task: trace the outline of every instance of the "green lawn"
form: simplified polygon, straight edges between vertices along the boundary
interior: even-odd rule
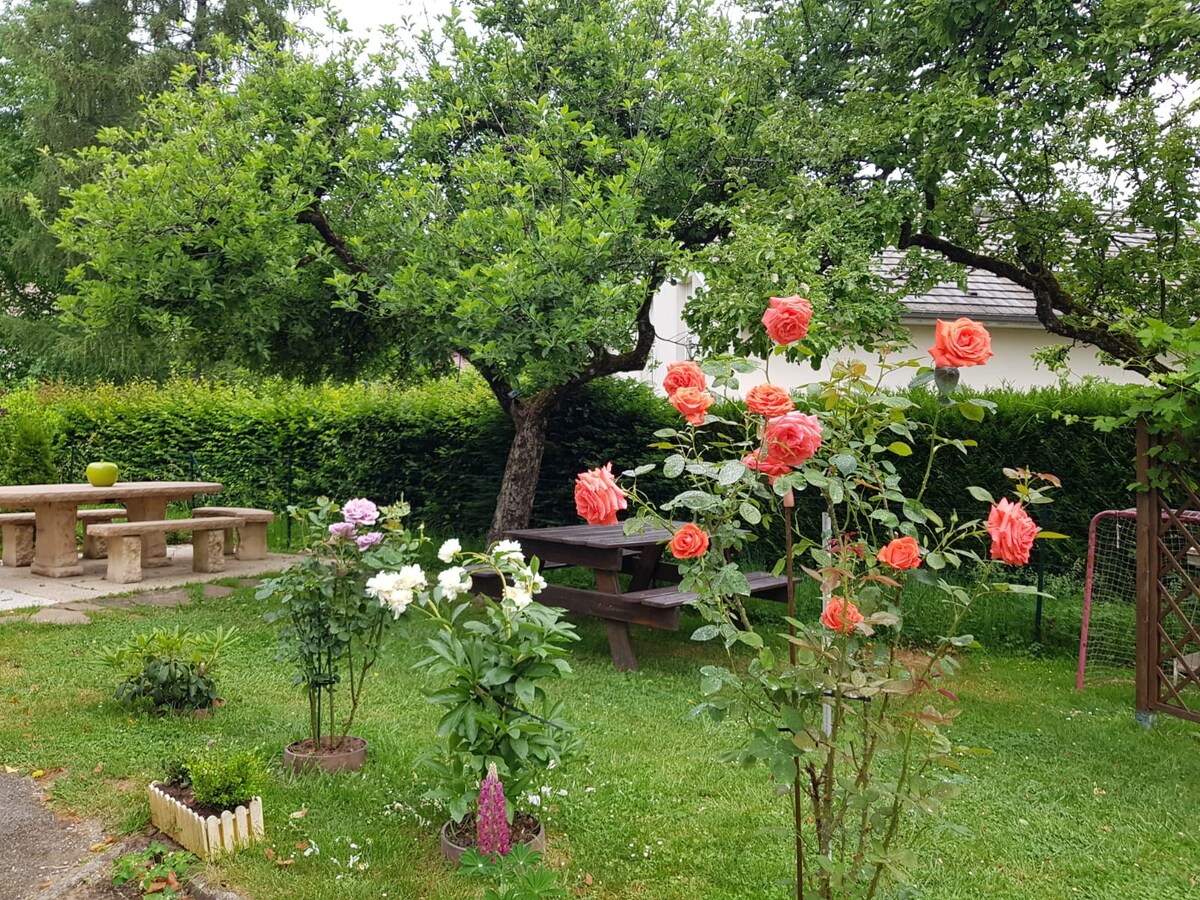
[[[995,754],[966,761],[971,776],[942,833],[922,838],[920,887],[930,898],[1200,898],[1200,727],[1168,719],[1146,732],[1132,722],[1130,686],[1112,686],[1080,695],[1073,690],[1073,661],[975,653],[956,686],[966,710],[951,733],[955,742],[991,748]],[[167,610],[143,607],[94,614],[90,627],[58,627],[0,622],[0,764],[47,771],[59,807],[102,816],[115,829],[138,829],[149,819],[144,789],[160,762],[217,734],[275,749],[303,734],[304,713],[288,667],[275,661],[276,640],[249,588],[227,597]],[[719,652],[687,641],[691,622],[678,634],[636,631],[641,673],[620,674],[611,669],[602,627],[585,623],[574,661],[576,676],[559,688],[588,743],[588,760],[550,774],[543,808],[552,846],[548,859],[578,896],[597,898],[763,898],[788,896],[788,840],[773,830],[787,825],[785,801],[774,798],[764,771],[726,768],[714,759],[737,738],[736,728],[682,719],[697,697],[697,667]],[[396,632],[374,679],[358,731],[371,741],[371,760],[359,776],[277,777],[264,797],[269,846],[295,864],[280,868],[256,848],[220,863],[215,872],[254,900],[328,900],[334,898],[428,899],[479,897],[479,885],[455,877],[437,851],[435,812],[421,809],[413,760],[431,738],[435,712],[422,698],[423,676],[410,667],[422,655],[419,628],[407,635]],[[198,629],[234,622],[243,630],[243,642],[229,654],[219,682],[228,704],[211,720],[149,718],[128,714],[110,699],[112,675],[95,661],[94,650],[137,629],[178,624]],[[294,845],[313,841],[321,852],[303,856]]]

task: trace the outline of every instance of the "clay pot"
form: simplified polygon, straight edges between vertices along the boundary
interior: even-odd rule
[[[453,821],[448,821],[443,826],[440,833],[441,851],[443,856],[453,864],[457,866],[462,855],[468,851],[471,847],[459,845],[450,837],[450,829],[454,825]],[[536,832],[532,838],[524,842],[525,846],[534,851],[544,852],[546,848],[546,837],[544,829],[540,820],[534,819],[536,826]]]
[[[367,753],[367,743],[365,739],[348,735],[336,750],[332,749],[333,740],[327,737],[321,738],[321,749],[314,752],[311,738],[291,743],[285,748],[283,756],[284,766],[297,772],[314,771],[336,772],[345,771],[358,771],[364,766]]]

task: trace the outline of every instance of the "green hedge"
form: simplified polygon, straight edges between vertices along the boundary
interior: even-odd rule
[[[247,385],[177,381],[161,385],[30,388],[12,391],[1,402],[25,419],[36,413],[54,436],[54,461],[63,480],[80,480],[88,460],[106,458],[118,462],[124,479],[206,478],[225,484],[224,502],[281,508],[324,493],[341,498],[357,494],[388,500],[403,494],[432,529],[474,535],[486,532],[512,431],[481,380],[462,374],[403,391],[385,384],[303,387],[276,380]],[[1002,466],[1024,466],[1058,475],[1065,485],[1044,524],[1073,537],[1052,547],[1054,569],[1069,570],[1083,557],[1088,521],[1097,510],[1131,506],[1133,433],[1098,434],[1083,420],[1070,425],[1053,414],[1082,419],[1121,410],[1127,394],[1112,387],[1083,389],[986,392],[999,409],[980,424],[947,415],[946,430],[981,444],[967,456],[944,450],[927,495],[927,505],[945,512],[958,506],[971,516],[982,512],[963,490],[974,483],[1000,494],[1006,487]],[[657,460],[657,453],[646,448],[656,428],[679,424],[674,410],[645,386],[627,379],[593,384],[566,402],[550,428],[535,516],[540,524],[575,522],[571,485],[577,471],[612,460],[618,470]],[[0,459],[14,440],[13,416],[0,417]],[[937,410],[936,397],[918,391],[919,415],[930,419]],[[913,467],[906,480],[919,480],[918,455],[903,462]],[[650,492],[662,494],[668,487],[650,482]]]

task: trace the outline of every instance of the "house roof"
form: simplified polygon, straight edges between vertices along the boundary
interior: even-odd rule
[[[922,320],[949,319],[964,316],[977,320],[1019,323],[1037,323],[1034,297],[1030,291],[996,275],[979,269],[969,268],[966,272],[966,292],[953,282],[940,283],[922,295],[910,295],[900,299],[907,308],[909,317]],[[885,272],[896,271],[904,257],[901,252],[890,249],[881,254],[881,266]]]

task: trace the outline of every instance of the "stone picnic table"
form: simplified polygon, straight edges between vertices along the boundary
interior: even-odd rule
[[[83,575],[76,549],[76,519],[81,505],[117,502],[124,504],[129,522],[165,519],[168,500],[187,500],[197,495],[221,493],[223,486],[216,482],[143,481],[139,482],[119,482],[109,487],[98,487],[87,484],[56,484],[0,486],[0,510],[33,510],[35,517],[35,551],[31,570],[34,574],[56,578]],[[142,566],[166,566],[166,534],[143,535]]]

